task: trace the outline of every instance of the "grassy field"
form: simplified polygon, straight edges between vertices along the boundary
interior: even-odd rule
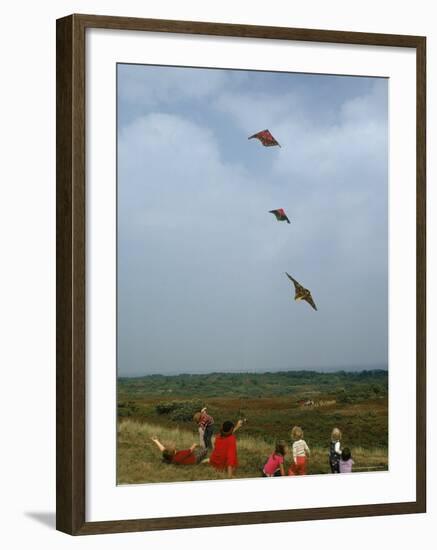
[[[224,474],[219,473],[206,463],[193,466],[180,466],[165,464],[161,460],[159,451],[151,441],[151,437],[156,435],[165,443],[177,442],[179,449],[188,448],[196,439],[193,432],[176,428],[166,428],[156,425],[125,420],[119,423],[118,436],[118,459],[117,478],[119,484],[139,484],[143,483],[206,480],[226,478]],[[261,439],[247,435],[243,429],[237,434],[238,446],[239,467],[235,477],[242,478],[260,477],[260,470],[268,456],[272,451],[271,445]],[[365,449],[357,447],[352,449],[356,471],[387,470],[387,454],[384,448]],[[309,474],[329,473],[327,447],[312,447],[308,470]],[[286,458],[287,469],[291,459],[289,454]]]
[[[156,435],[164,443],[174,443],[179,450],[198,442],[197,425],[191,420],[193,412],[206,404],[218,430],[223,421],[245,417],[247,421],[238,433],[238,453],[240,465],[235,477],[257,477],[266,459],[273,449],[276,438],[290,441],[290,432],[293,425],[300,425],[304,430],[306,440],[311,450],[308,474],[329,473],[328,452],[331,429],[338,426],[343,432],[342,444],[351,448],[355,464],[355,472],[388,469],[388,376],[386,371],[365,371],[361,373],[308,373],[218,374],[200,375],[156,376],[119,380],[118,395],[117,478],[119,484],[217,479],[222,476],[208,465],[178,466],[163,464],[159,452],[149,438]],[[292,457],[286,456],[287,466]]]

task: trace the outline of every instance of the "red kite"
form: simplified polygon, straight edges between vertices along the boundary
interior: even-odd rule
[[[286,272],[287,277],[293,282],[295,289],[295,300],[297,301],[304,300],[308,302],[313,308],[313,309],[317,310],[317,308],[312,298],[310,291],[306,289],[301,285],[292,277],[287,273]]]
[[[287,221],[288,224],[290,224],[290,222],[286,214],[284,209],[280,208],[281,209],[272,210],[268,212],[274,214],[277,220],[280,221]]]
[[[248,139],[256,138],[261,142],[263,146],[268,147],[273,146],[277,146],[281,147],[280,145],[272,135],[268,129],[259,132],[249,137]]]

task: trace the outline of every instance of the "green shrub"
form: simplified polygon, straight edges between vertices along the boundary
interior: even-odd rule
[[[129,417],[134,416],[136,412],[137,413],[139,409],[135,402],[131,401],[123,401],[118,403],[117,408],[117,412],[119,417]]]
[[[156,405],[155,409],[158,414],[168,414],[173,411],[174,411],[177,406],[177,402],[172,401],[174,402],[168,402],[160,403]]]
[[[160,403],[156,405],[155,409],[158,414],[167,414],[171,420],[176,421],[182,421],[184,422],[191,421],[195,412],[200,410],[203,407],[202,402],[193,400],[188,401],[175,401]]]

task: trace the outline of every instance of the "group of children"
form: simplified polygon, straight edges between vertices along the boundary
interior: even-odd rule
[[[341,448],[341,432],[337,427],[332,430],[329,455],[329,462],[332,473],[351,473],[354,462],[352,458],[350,449],[346,447]],[[303,438],[303,430],[298,426],[294,426],[291,432],[292,446],[292,453],[293,459],[288,471],[288,476],[306,475],[308,461],[310,454],[310,450],[307,444]],[[261,472],[264,477],[285,476],[284,458],[287,453],[287,443],[283,440],[279,440],[276,444],[275,450],[269,457]]]
[[[151,439],[161,452],[162,456],[163,462],[170,464],[185,465],[193,465],[201,463],[208,463],[219,471],[223,471],[227,473],[228,477],[232,477],[235,469],[238,465],[237,452],[237,445],[235,432],[243,425],[244,421],[240,419],[236,424],[230,421],[224,422],[220,431],[215,438],[214,447],[212,444],[212,436],[214,432],[214,419],[207,412],[205,407],[199,412],[195,413],[193,420],[198,424],[199,440],[200,445],[194,444],[188,449],[177,451],[173,445],[164,445],[156,436]],[[210,457],[206,458],[209,451],[211,451]]]
[[[206,406],[200,412],[196,412],[193,419],[197,423],[199,435],[199,445],[193,444],[189,449],[178,451],[172,446],[164,446],[155,436],[151,439],[162,453],[163,462],[184,465],[192,465],[202,463],[208,463],[218,470],[227,472],[228,477],[232,477],[234,471],[238,464],[235,432],[243,425],[244,421],[240,420],[235,424],[230,421],[224,422],[212,445],[212,437],[214,433],[214,418],[207,413]],[[310,449],[303,438],[304,434],[302,429],[298,426],[294,426],[291,432],[292,446],[292,462],[287,472],[289,476],[306,475]],[[354,462],[352,459],[350,449],[341,447],[341,432],[338,428],[334,428],[331,435],[329,455],[329,462],[332,473],[351,473]],[[284,461],[288,451],[287,444],[284,440],[278,440],[275,449],[269,457],[262,469],[262,477],[273,477],[286,475]],[[211,450],[210,458],[206,457]]]

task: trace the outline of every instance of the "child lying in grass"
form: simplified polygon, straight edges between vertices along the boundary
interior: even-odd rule
[[[170,445],[164,446],[156,436],[151,438],[151,439],[162,453],[162,461],[168,464],[187,465],[195,465],[200,463],[207,456],[207,449],[194,444],[188,449],[177,451],[174,445]]]

